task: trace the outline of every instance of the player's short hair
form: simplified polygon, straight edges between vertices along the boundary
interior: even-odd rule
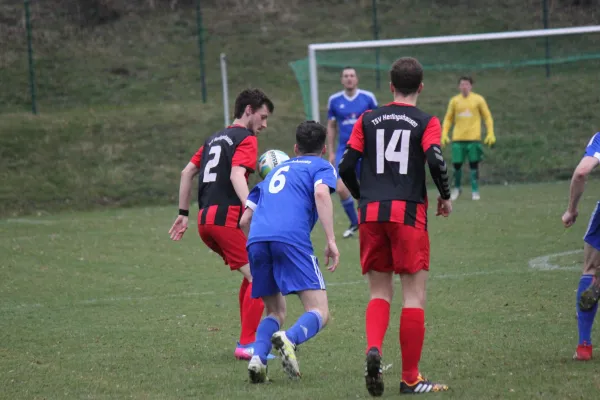
[[[357,75],[356,69],[354,67],[350,66],[345,66],[341,71],[341,75],[343,76],[344,71],[349,70],[354,70],[356,75]]]
[[[299,152],[303,154],[316,153],[320,153],[322,150],[325,144],[327,133],[326,128],[320,123],[311,120],[303,122],[297,127],[296,134],[296,142]]]
[[[463,75],[462,77],[461,75],[459,79],[458,80],[459,85],[461,81],[468,81],[472,86],[473,82],[474,82],[472,77],[467,75]]]
[[[270,113],[272,113],[274,109],[274,105],[271,100],[267,97],[265,93],[259,89],[246,89],[241,92],[237,97],[235,102],[234,115],[235,118],[241,118],[247,106],[250,105],[253,111],[260,109],[264,105],[266,105]]]
[[[417,59],[410,57],[402,57],[394,62],[390,70],[390,79],[392,84],[396,91],[405,95],[409,95],[417,92],[423,80],[423,68]]]

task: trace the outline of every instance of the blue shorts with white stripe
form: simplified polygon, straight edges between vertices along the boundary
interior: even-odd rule
[[[584,237],[584,241],[597,250],[600,251],[600,202],[598,202],[593,213],[592,213],[586,233]]]
[[[276,294],[280,292],[285,295],[306,290],[325,290],[325,283],[319,267],[317,258],[312,254],[287,243],[271,241],[269,242],[256,242],[248,245],[248,253],[252,278],[252,297],[257,298]]]

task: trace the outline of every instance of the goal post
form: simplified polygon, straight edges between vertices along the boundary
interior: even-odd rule
[[[320,43],[308,45],[308,58],[290,63],[300,84],[305,104],[305,110],[308,118],[320,122],[319,81],[319,66],[332,67],[340,69],[345,65],[356,66],[354,57],[346,57],[349,61],[345,64],[343,55],[337,61],[320,60],[321,56],[328,52],[366,49],[397,48],[407,47],[420,48],[438,44],[448,45],[453,44],[522,39],[529,39],[579,35],[580,39],[592,33],[600,33],[600,25],[576,27],[473,34],[397,39],[331,43]],[[431,62],[424,64],[425,70],[448,70],[461,71],[477,69],[504,68],[511,68],[525,66],[557,64],[587,60],[600,60],[600,36],[594,36],[594,40],[582,40],[576,41],[582,43],[579,48],[574,48],[573,42],[565,41],[562,46],[558,46],[555,54],[536,57],[537,48],[544,45],[532,42],[525,46],[512,46],[508,44],[503,49],[496,52],[498,56],[505,56],[508,60],[495,59],[493,48],[482,55],[482,59],[479,65],[448,62]],[[308,68],[308,88],[303,87],[303,78],[305,63]],[[375,66],[363,63],[362,68],[377,69],[379,65]],[[436,54],[430,54],[430,59],[437,59]],[[386,62],[394,61],[391,56]],[[389,68],[383,61],[383,68]]]

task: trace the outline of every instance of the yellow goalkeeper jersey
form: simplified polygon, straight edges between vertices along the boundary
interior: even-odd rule
[[[461,93],[451,98],[444,120],[442,134],[447,135],[453,124],[454,126],[452,141],[481,141],[481,121],[483,117],[488,135],[494,135],[492,116],[485,100],[481,95],[471,92],[467,97],[463,97]]]

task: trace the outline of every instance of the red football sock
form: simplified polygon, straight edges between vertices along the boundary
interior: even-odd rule
[[[243,305],[247,288],[250,283],[246,278],[243,278],[243,280],[241,284],[238,296],[239,301],[240,319],[240,323],[242,322],[243,318]]]
[[[419,374],[419,370],[418,366],[421,356],[425,333],[424,316],[424,310],[420,308],[403,308],[400,321],[400,331],[399,335],[402,359],[402,380],[410,384],[416,381]]]
[[[249,344],[254,342],[257,328],[261,320],[264,309],[264,304],[261,298],[255,299],[251,298],[252,283],[248,283],[243,303],[241,332],[239,341],[241,345]]]
[[[369,301],[366,311],[366,326],[367,352],[372,347],[376,347],[382,355],[382,346],[385,334],[388,327],[390,315],[390,303],[384,299],[376,298]]]

